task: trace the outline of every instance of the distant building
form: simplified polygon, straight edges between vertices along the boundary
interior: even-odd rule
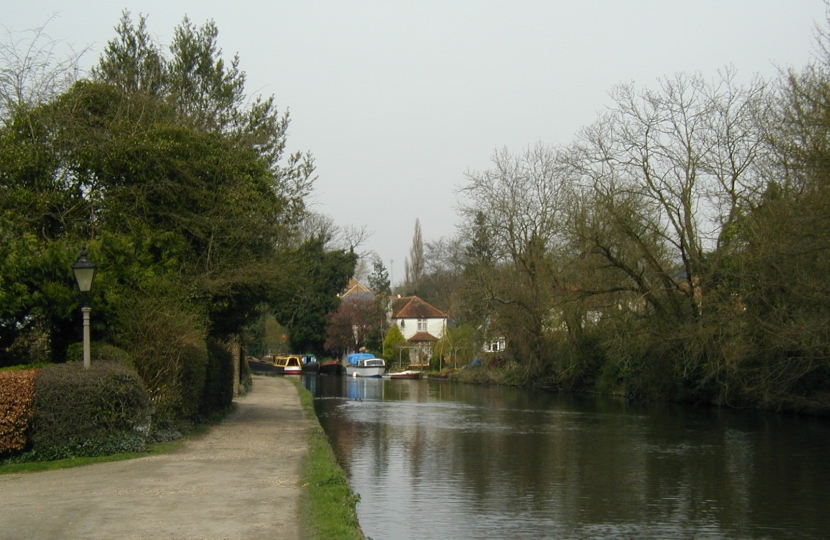
[[[483,343],[482,351],[488,353],[503,353],[506,349],[506,339],[502,336],[496,336],[498,337],[491,338]]]
[[[391,304],[391,323],[397,325],[407,342],[410,364],[427,364],[432,354],[435,342],[441,339],[447,331],[448,315],[416,296],[393,298]]]
[[[356,278],[352,277],[349,281],[347,287],[337,296],[342,300],[350,296],[355,295],[369,295],[373,296],[374,292],[366,286],[359,282]]]

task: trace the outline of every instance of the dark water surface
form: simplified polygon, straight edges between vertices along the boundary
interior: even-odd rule
[[[690,538],[830,538],[830,420],[665,404],[635,404],[611,398],[576,396],[508,388],[464,385],[440,381],[386,380],[320,376],[303,378],[314,395],[316,411],[354,490],[362,497],[357,510],[364,532],[375,540],[433,539]]]

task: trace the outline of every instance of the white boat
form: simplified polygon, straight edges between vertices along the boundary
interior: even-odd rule
[[[385,372],[386,366],[385,361],[381,358],[377,358],[373,355],[369,353],[355,353],[348,356],[348,363],[346,367],[346,375],[352,377],[382,377]]]

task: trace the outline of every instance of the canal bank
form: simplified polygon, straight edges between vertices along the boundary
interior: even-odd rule
[[[236,399],[236,410],[206,434],[188,441],[171,453],[132,460],[43,472],[0,476],[0,530],[4,539],[98,538],[243,538],[294,539],[306,536],[301,526],[302,474],[309,452],[309,436],[320,426],[305,413],[294,385],[284,378],[256,376],[250,394]]]
[[[825,419],[751,411],[739,411],[677,404],[633,402],[621,398],[560,393],[493,385],[456,384],[450,381],[304,377],[305,384],[315,396],[315,408],[352,486],[361,497],[357,511],[366,535],[390,540],[511,538],[520,539],[652,538],[657,539],[718,538],[827,538],[830,530],[830,460],[830,423]]]

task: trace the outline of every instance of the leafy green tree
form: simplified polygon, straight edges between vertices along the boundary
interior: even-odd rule
[[[373,270],[368,279],[368,285],[371,290],[375,292],[378,297],[384,297],[388,300],[391,294],[391,284],[388,272],[381,259],[378,257],[373,260]]]
[[[400,347],[406,344],[406,340],[397,325],[392,325],[387,332],[383,342],[383,357],[388,361],[395,361],[398,357],[398,351]]]
[[[438,367],[459,367],[467,365],[479,354],[481,347],[476,328],[471,325],[462,325],[450,328],[433,346],[433,356],[430,362]]]
[[[382,350],[382,341],[388,325],[388,313],[391,295],[391,282],[387,270],[379,256],[373,260],[373,270],[368,279],[368,286],[374,293],[373,301],[376,307],[377,319],[375,326],[375,330],[371,333],[367,342],[367,347],[373,350]]]
[[[70,267],[85,243],[99,268],[92,297],[94,339],[122,342],[129,322],[123,311],[162,290],[177,291],[176,304],[181,320],[197,349],[214,339],[230,339],[259,316],[262,303],[273,305],[295,324],[292,335],[299,346],[324,341],[325,315],[336,307],[336,295],[354,268],[351,253],[325,251],[320,243],[295,247],[299,226],[306,214],[305,202],[313,183],[314,162],[309,154],[285,154],[288,116],[277,112],[273,98],[248,100],[244,96],[244,77],[236,59],[225,65],[217,44],[218,31],[212,22],[196,28],[187,18],[177,30],[167,58],[149,34],[144,16],[135,25],[125,13],[92,76],[48,100],[7,110],[0,139],[0,363],[11,363],[38,354],[61,362],[68,344],[79,339],[79,304]],[[176,347],[175,343],[150,339],[140,356],[157,354],[177,377],[185,375],[175,357],[152,347]],[[180,411],[193,410],[193,396],[177,401],[174,395],[164,401]],[[162,317],[148,327],[165,328]],[[145,369],[147,381],[156,380]]]
[[[165,59],[159,47],[149,33],[147,26],[147,16],[140,16],[137,24],[133,25],[129,13],[125,11],[115,29],[117,37],[109,42],[97,65],[92,71],[94,78],[112,84],[125,93],[142,93],[150,95],[157,95],[163,91],[165,74]]]
[[[337,310],[340,301],[337,295],[347,284],[354,271],[357,257],[354,253],[337,250],[329,251],[325,249],[325,238],[316,238],[308,241],[279,261],[282,266],[280,279],[282,283],[275,288],[269,302],[277,321],[289,330],[289,341],[293,351],[312,352],[322,356],[327,336],[328,314]]]

